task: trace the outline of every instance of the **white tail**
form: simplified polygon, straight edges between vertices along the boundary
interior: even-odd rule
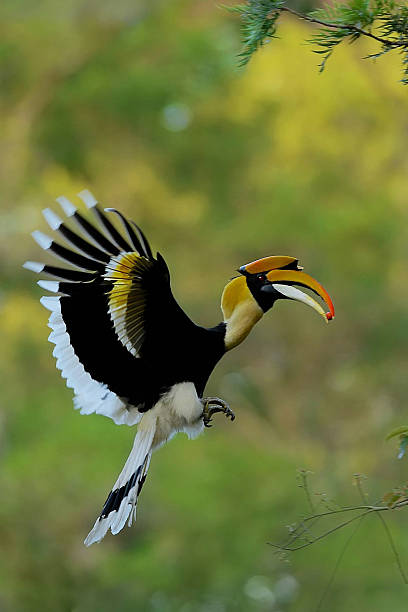
[[[129,527],[136,518],[136,506],[138,497],[145,480],[151,457],[153,441],[156,429],[156,418],[151,418],[151,415],[146,414],[140,423],[135,438],[132,450],[122,470],[105,503],[101,513],[92,529],[84,541],[85,546],[101,541],[110,528],[112,534],[117,534],[124,526],[129,516]]]

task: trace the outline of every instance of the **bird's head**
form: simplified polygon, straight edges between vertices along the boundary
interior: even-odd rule
[[[243,340],[253,326],[274,304],[279,299],[289,299],[301,302],[310,306],[320,314],[327,322],[334,317],[334,306],[328,293],[317,280],[305,273],[296,258],[285,256],[271,256],[254,261],[239,268],[240,276],[233,279],[225,287],[222,298],[222,309],[226,326],[226,334],[225,343],[227,349],[233,348]],[[328,312],[323,309],[322,305],[305,292],[301,291],[298,287],[304,287],[309,289],[320,297],[328,308]]]

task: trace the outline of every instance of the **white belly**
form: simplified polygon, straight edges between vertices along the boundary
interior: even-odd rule
[[[155,449],[167,441],[178,432],[184,432],[191,438],[198,436],[203,430],[204,427],[202,418],[203,407],[201,402],[197,395],[196,389],[193,383],[189,382],[175,384],[165,395],[164,394],[152,409],[146,412],[138,428],[148,426],[149,419],[156,419],[156,431],[153,442],[153,448]]]

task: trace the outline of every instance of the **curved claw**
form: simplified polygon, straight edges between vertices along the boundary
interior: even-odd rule
[[[219,398],[213,397],[201,399],[204,406],[202,416],[205,427],[211,427],[210,423],[213,415],[219,412],[223,412],[227,418],[230,418],[232,422],[235,418],[235,415],[226,402],[225,402]]]

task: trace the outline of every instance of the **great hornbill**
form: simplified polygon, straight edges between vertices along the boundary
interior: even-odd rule
[[[238,276],[227,283],[220,300],[224,321],[209,329],[196,325],[179,306],[172,294],[168,267],[159,252],[154,258],[148,241],[140,228],[115,209],[104,209],[116,214],[123,225],[125,236],[117,230],[90,192],[85,190],[78,195],[97,218],[100,230],[83,216],[65,196],[57,199],[67,217],[74,220],[83,236],[73,230],[56,214],[48,208],[42,212],[51,229],[57,231],[75,250],[70,249],[39,231],[32,232],[39,246],[75,267],[65,268],[29,261],[23,267],[38,273],[45,273],[59,280],[41,280],[37,282],[43,289],[60,295],[42,297],[41,302],[51,313],[48,326],[52,329],[49,340],[56,345],[53,351],[57,367],[74,393],[74,405],[83,414],[97,413],[110,417],[118,424],[138,425],[133,447],[123,469],[113,487],[93,528],[85,540],[85,545],[100,541],[109,529],[116,535],[129,518],[129,526],[136,515],[137,499],[145,480],[152,452],[178,432],[184,432],[194,438],[210,423],[213,413],[222,412],[233,420],[235,416],[226,403],[218,398],[202,398],[209,375],[223,355],[243,341],[253,327],[278,299],[292,299],[308,304],[327,320],[334,316],[333,304],[328,294],[318,282],[303,271],[295,257],[279,256],[266,257],[240,267]],[[330,309],[327,313],[313,298],[299,290],[296,286],[307,287],[320,296]]]

